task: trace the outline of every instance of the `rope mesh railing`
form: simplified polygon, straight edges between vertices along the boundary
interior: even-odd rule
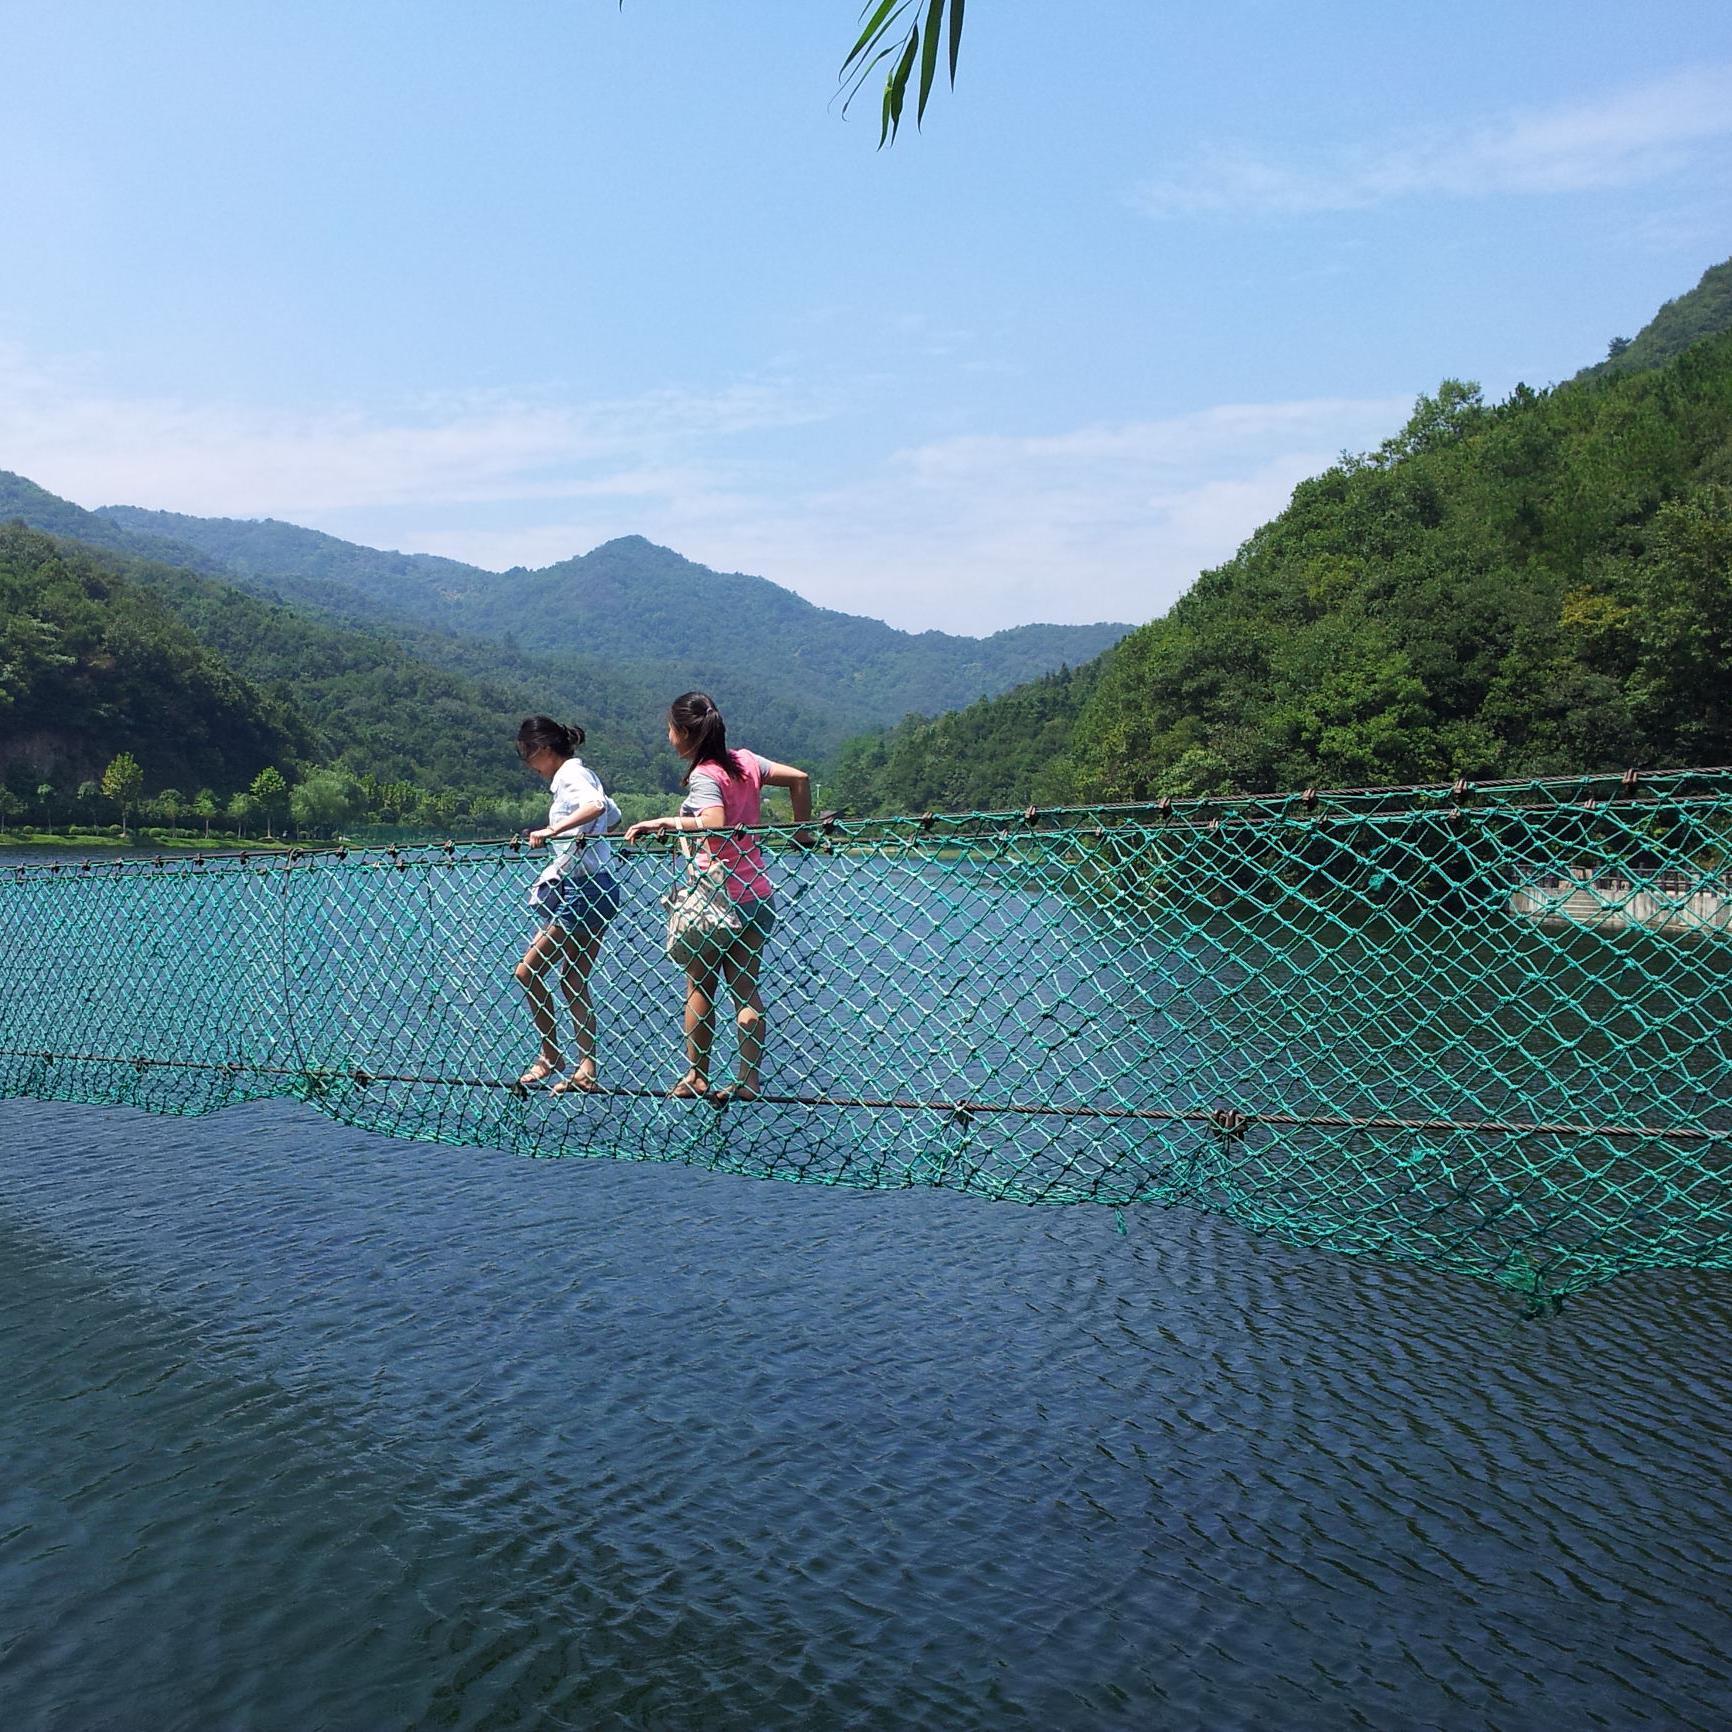
[[[762,965],[769,1038],[761,1096],[720,1106],[666,1095],[683,1068],[681,972],[664,957],[661,896],[684,866],[657,847],[620,850],[613,869],[624,896],[591,977],[599,1031],[599,1092],[555,1096],[516,1082],[536,1045],[513,967],[533,929],[524,893],[544,857],[507,842],[21,865],[0,876],[0,1093],[198,1114],[263,1096],[296,1096],[340,1121],[395,1136],[521,1152],[681,1162],[732,1173],[875,1188],[934,1186],[1029,1204],[1193,1204],[1295,1243],[1418,1261],[1492,1280],[1544,1304],[1637,1268],[1731,1267],[1732,769],[1620,777],[822,823],[810,849],[765,829],[780,916]],[[726,993],[717,1014],[717,1079],[732,1061]]]

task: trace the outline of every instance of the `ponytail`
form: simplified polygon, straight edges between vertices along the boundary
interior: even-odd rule
[[[718,764],[729,776],[738,777],[741,773],[740,761],[727,745],[725,722],[708,694],[693,691],[682,695],[670,704],[669,719],[672,727],[693,746],[684,779],[686,784],[697,767],[705,763]]]
[[[581,726],[565,726],[544,715],[526,718],[518,729],[516,742],[519,753],[526,758],[544,750],[552,751],[564,758],[573,757],[587,736]]]

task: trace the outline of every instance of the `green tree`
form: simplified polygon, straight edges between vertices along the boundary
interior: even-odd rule
[[[1619,574],[1628,601],[1638,649],[1628,688],[1633,706],[1678,740],[1681,757],[1719,761],[1732,749],[1732,518],[1732,486],[1707,485],[1663,506],[1656,516],[1648,551]]]
[[[94,818],[96,803],[101,794],[100,784],[94,780],[87,779],[79,783],[76,793],[76,799],[79,805],[83,807],[86,819],[90,820]]]
[[[244,839],[249,827],[256,822],[259,811],[258,803],[251,794],[243,791],[232,796],[226,806],[226,816],[234,827],[237,837]]]
[[[1079,675],[1071,691],[1048,681],[848,747],[832,781],[855,811],[1052,803],[1030,766],[1043,761],[1062,798],[1126,800],[1358,784],[1535,775],[1722,762],[1732,756],[1732,329],[1720,329],[1655,369],[1598,373],[1544,393],[1522,388],[1490,407],[1471,384],[1446,380],[1384,445],[1299,484],[1288,506],[1158,619],[1136,630]],[[1724,270],[1723,324],[1732,321],[1732,264]]]
[[[441,830],[448,829],[459,808],[459,798],[451,789],[423,795],[417,814],[423,821]]]
[[[155,809],[169,829],[174,829],[185,805],[185,798],[180,790],[170,787],[161,790],[155,797],[153,804]]]
[[[0,784],[0,835],[4,834],[7,819],[21,817],[26,809],[24,802],[8,788]]]
[[[45,824],[51,824],[53,815],[53,802],[56,790],[52,783],[44,781],[37,784],[35,791],[35,798]]]
[[[209,838],[211,822],[220,814],[221,810],[213,790],[207,787],[199,789],[192,802],[191,811],[192,815],[203,822],[205,840]]]
[[[119,808],[121,819],[121,830],[125,833],[130,808],[136,801],[143,786],[143,770],[130,753],[122,752],[110,761],[101,778],[101,793]]]
[[[354,815],[359,806],[359,791],[352,779],[342,772],[334,769],[320,769],[312,772],[294,787],[290,795],[290,812],[298,832],[333,834]]]
[[[421,791],[411,782],[404,780],[395,780],[379,786],[377,796],[379,812],[389,820],[401,822],[407,813],[415,809],[421,797]]]
[[[279,770],[272,766],[267,766],[254,777],[249,790],[258,811],[264,819],[267,839],[271,837],[273,824],[280,824],[289,807],[289,785]]]

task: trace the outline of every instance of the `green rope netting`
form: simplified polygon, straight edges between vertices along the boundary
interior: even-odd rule
[[[879,1188],[933,1186],[1029,1204],[1192,1204],[1298,1244],[1408,1259],[1492,1280],[1543,1304],[1637,1268],[1732,1267],[1730,971],[1732,953],[1732,769],[1667,774],[820,824],[812,849],[765,829],[780,915],[762,966],[769,1035],[762,1098],[720,1106],[665,1097],[682,1070],[682,974],[665,958],[662,895],[685,868],[661,848],[621,849],[614,867],[624,900],[593,972],[602,1092],[554,1097],[516,1083],[536,1046],[513,966],[533,930],[525,890],[543,858],[508,842],[16,866],[0,880],[0,1094],[200,1113],[263,1096],[296,1096],[338,1120],[387,1135],[521,1152],[680,1162],[738,1174]],[[716,1078],[730,1071],[731,1007],[717,1017]]]

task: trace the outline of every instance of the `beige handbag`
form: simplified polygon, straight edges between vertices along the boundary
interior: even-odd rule
[[[728,949],[745,925],[737,903],[727,894],[727,869],[715,860],[702,864],[693,859],[686,843],[680,846],[688,857],[687,875],[660,899],[668,915],[665,949],[669,958],[685,969],[714,962]]]

